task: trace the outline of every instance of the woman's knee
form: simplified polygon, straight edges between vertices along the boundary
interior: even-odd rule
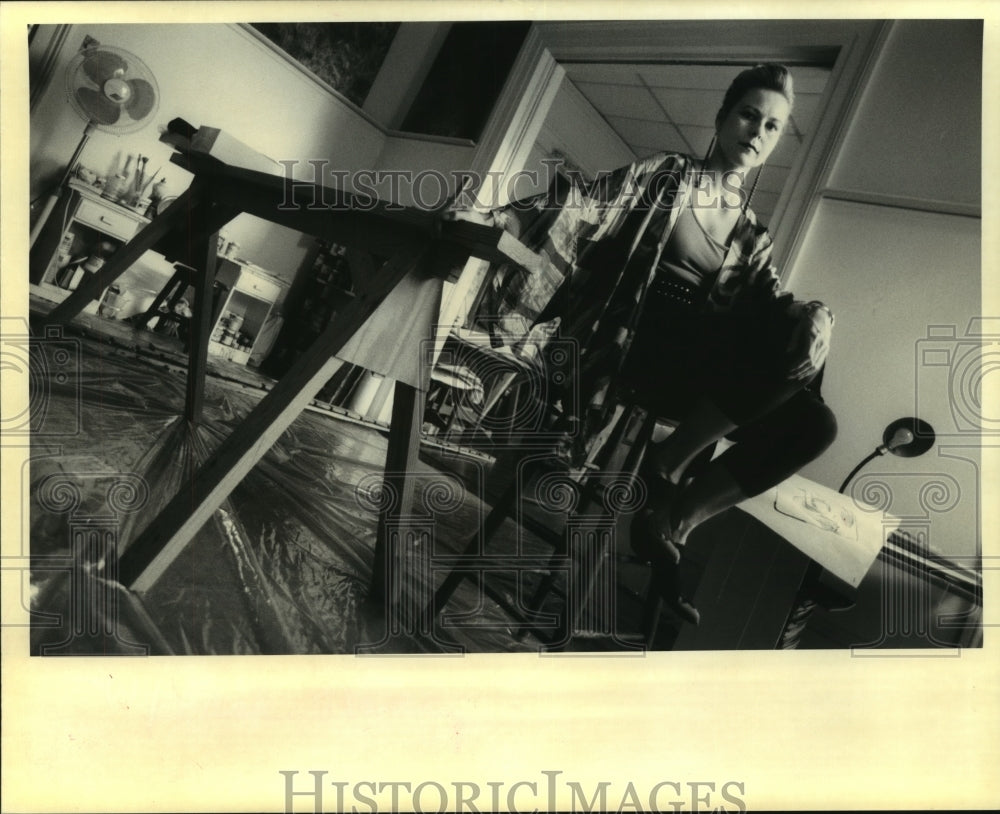
[[[801,430],[799,438],[811,455],[809,460],[813,460],[818,457],[830,447],[837,437],[838,427],[836,416],[832,409],[822,401],[807,400],[799,418]]]
[[[837,437],[838,427],[835,414],[822,400],[800,392],[773,411],[752,422],[743,425],[729,436],[732,441],[762,444],[771,447],[808,449],[814,457],[826,450]]]

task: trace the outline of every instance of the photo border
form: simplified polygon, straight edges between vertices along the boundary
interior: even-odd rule
[[[630,782],[638,791],[663,783],[744,783],[740,799],[752,809],[991,807],[1000,796],[1000,748],[996,624],[997,570],[986,567],[985,645],[953,659],[853,659],[848,651],[653,653],[639,659],[499,655],[450,658],[315,656],[156,659],[28,658],[28,627],[2,628],[3,748],[3,810],[8,811],[283,811],[286,771],[325,771],[330,782],[494,782],[543,784],[551,771],[589,791],[606,780],[619,796]],[[26,24],[38,22],[230,22],[257,19],[469,19],[469,2],[345,2],[330,3],[6,3],[0,8],[2,131],[2,317],[26,319],[27,278],[10,274],[28,257],[27,64]],[[621,17],[761,18],[870,16],[868,2],[661,3],[612,5]],[[876,7],[887,17],[984,18],[984,133],[997,133],[997,101],[998,11],[988,3],[887,2]],[[19,478],[28,450],[23,441],[3,445],[3,557],[25,558],[25,517],[6,508],[21,501]],[[998,288],[986,285],[997,266],[997,160],[993,149],[983,152],[983,313],[1000,313]],[[476,17],[582,19],[599,16],[606,3],[477,3]],[[984,447],[982,495],[997,494],[997,449]],[[983,545],[998,539],[996,502],[983,500]],[[3,592],[4,619],[24,614],[19,597]],[[310,797],[295,800],[300,810],[312,810]],[[4,387],[5,410],[15,400]]]

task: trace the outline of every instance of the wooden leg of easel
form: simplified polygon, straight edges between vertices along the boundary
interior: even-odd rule
[[[462,553],[463,558],[471,559],[483,553],[484,545],[489,542],[510,514],[518,496],[517,481],[514,477],[504,490],[485,519],[484,528],[470,539]],[[428,612],[432,618],[443,609],[452,595],[466,577],[478,575],[482,566],[477,563],[470,568],[463,570],[461,565],[457,565],[446,577],[435,593]]]
[[[140,593],[149,589],[191,539],[311,400],[342,363],[335,355],[373,312],[388,293],[403,277],[423,264],[427,250],[420,247],[402,251],[381,268],[366,291],[354,299],[338,320],[333,321],[240,425],[207,460],[194,476],[149,524],[120,557],[119,575],[122,583]]]
[[[389,441],[386,457],[384,481],[386,489],[394,498],[380,517],[376,540],[373,573],[368,595],[369,602],[381,605],[388,612],[391,598],[389,587],[392,583],[394,572],[399,566],[398,552],[390,549],[388,529],[398,529],[400,516],[407,514],[414,496],[414,479],[408,476],[415,468],[419,453],[424,404],[423,393],[410,385],[397,381],[394,390]]]
[[[206,241],[196,249],[204,259],[202,269],[194,274],[195,293],[191,331],[188,341],[189,356],[185,412],[185,417],[193,425],[200,421],[207,369],[207,356],[209,339],[212,327],[211,321],[213,312],[212,295],[215,276],[218,233],[216,232],[207,237]]]

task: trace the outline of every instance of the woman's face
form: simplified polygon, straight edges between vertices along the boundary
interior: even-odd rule
[[[726,116],[717,122],[717,144],[724,162],[729,168],[745,171],[764,163],[778,142],[790,113],[790,106],[785,96],[780,92],[756,87],[746,92],[736,105],[732,107]]]

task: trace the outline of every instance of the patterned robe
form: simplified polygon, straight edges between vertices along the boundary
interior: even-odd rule
[[[576,466],[584,459],[594,438],[605,425],[618,395],[618,376],[638,326],[646,293],[654,277],[659,256],[679,216],[695,188],[701,162],[681,154],[661,153],[610,173],[585,186],[559,177],[545,195],[512,204],[495,213],[499,223],[520,236],[523,243],[548,259],[548,272],[531,274],[506,268],[500,271],[501,290],[479,310],[502,316],[516,312],[536,327],[558,321],[559,337],[576,341],[579,359],[557,394],[577,393],[576,409],[568,408],[568,398],[561,398],[568,440],[564,452]],[[753,312],[765,320],[785,320],[794,301],[791,294],[783,291],[772,258],[772,239],[749,208],[737,223],[722,266],[711,282],[705,307],[715,312]]]

